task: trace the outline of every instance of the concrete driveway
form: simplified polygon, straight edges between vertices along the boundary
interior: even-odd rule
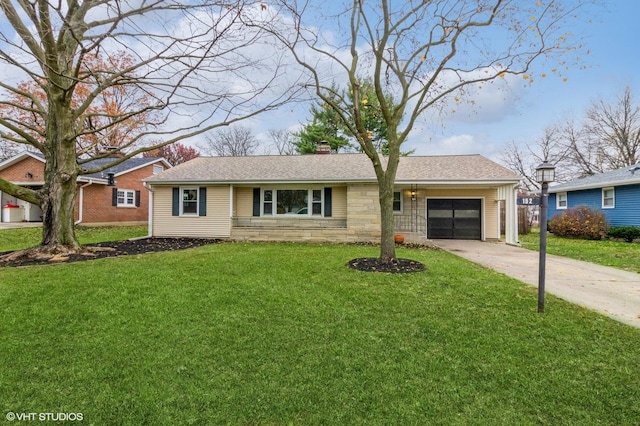
[[[599,312],[624,323],[640,328],[640,274],[547,254],[546,259],[545,291],[568,301]],[[445,250],[475,263],[480,264],[536,287],[538,286],[539,252],[496,242],[489,242],[458,240],[433,240],[434,244]]]

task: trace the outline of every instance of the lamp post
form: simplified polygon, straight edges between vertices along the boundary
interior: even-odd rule
[[[540,234],[539,267],[538,294],[538,313],[544,312],[545,282],[546,252],[547,241],[546,240],[547,234],[548,187],[549,183],[555,180],[555,167],[546,160],[536,168],[536,179],[541,185],[540,216]]]

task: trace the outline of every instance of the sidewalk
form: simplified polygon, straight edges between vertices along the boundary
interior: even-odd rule
[[[640,274],[547,254],[546,259],[545,292],[599,312],[624,323],[640,328]],[[490,268],[526,283],[538,287],[539,252],[501,243],[461,240],[433,240],[434,245],[461,257]]]
[[[42,226],[42,222],[0,222],[0,230],[7,229],[23,228],[32,227],[40,227]]]

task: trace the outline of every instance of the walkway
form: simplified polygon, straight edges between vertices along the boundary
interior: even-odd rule
[[[640,274],[557,256],[546,255],[545,291],[568,301],[599,312],[627,324],[640,328]],[[500,243],[460,240],[433,240],[435,244],[445,250],[476,263],[480,264],[534,286],[538,287],[539,252]]]
[[[40,227],[42,226],[42,222],[0,222],[0,230],[5,229],[25,228],[30,227]]]

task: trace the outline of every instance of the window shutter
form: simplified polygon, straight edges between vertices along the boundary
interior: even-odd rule
[[[136,207],[140,207],[141,190],[136,190],[135,193],[135,205]]]
[[[173,188],[172,189],[172,216],[179,216],[180,212],[180,189],[176,187],[175,187]]]
[[[207,212],[206,211],[206,206],[207,202],[206,197],[206,187],[200,187],[199,190],[199,201],[198,199],[199,204],[199,208],[198,213],[199,211],[199,216],[206,216]]]
[[[253,188],[253,216],[260,216],[260,188]]]
[[[332,215],[332,188],[330,187],[325,187],[324,190],[324,216],[327,217],[331,217]]]
[[[112,206],[117,206],[117,192],[118,192],[117,188],[112,188]]]

